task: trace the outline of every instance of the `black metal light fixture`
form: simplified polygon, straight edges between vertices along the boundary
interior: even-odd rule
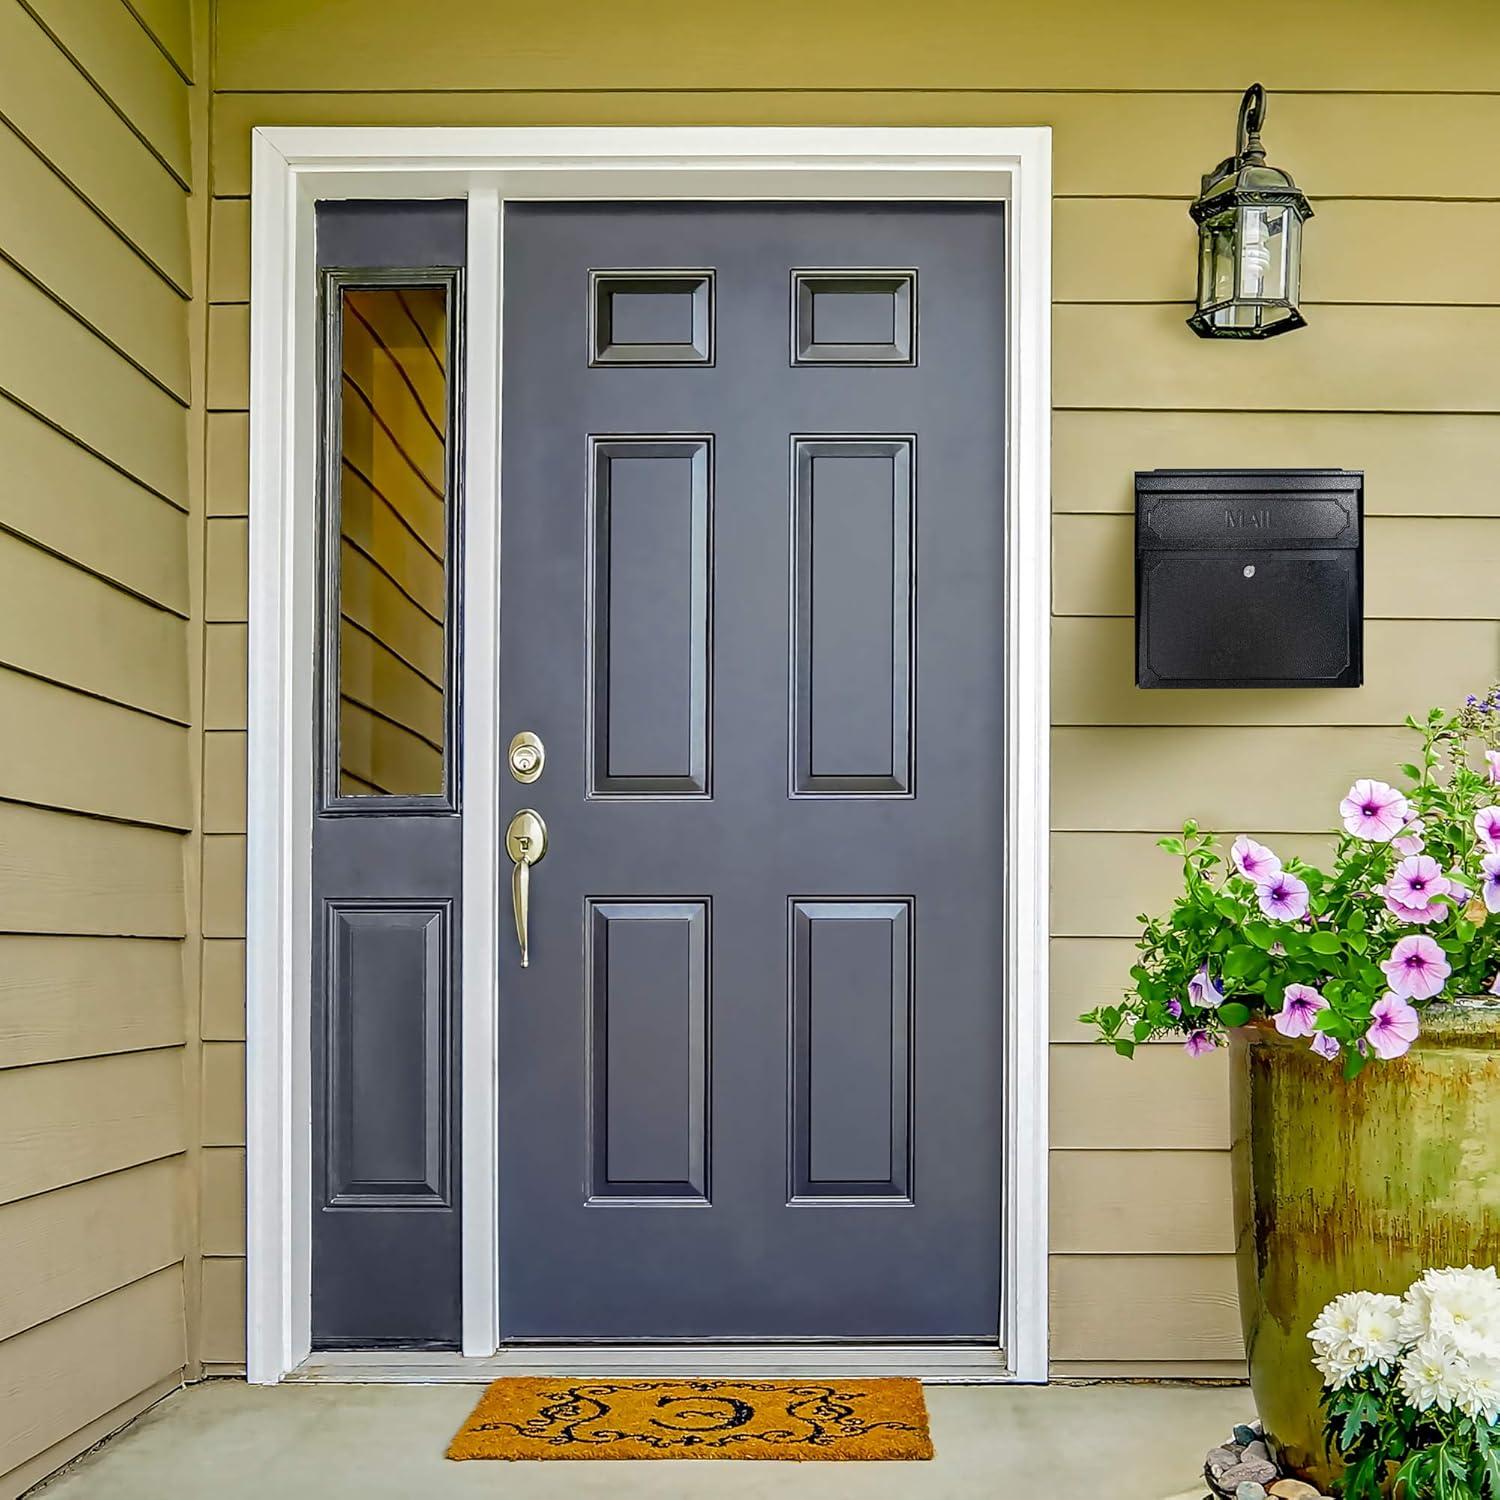
[[[1199,229],[1199,261],[1196,311],[1187,323],[1204,338],[1265,338],[1306,326],[1298,309],[1302,224],[1314,211],[1287,172],[1267,164],[1260,134],[1266,114],[1266,90],[1258,82],[1246,90],[1239,109],[1236,152],[1203,178],[1201,194],[1189,210]]]

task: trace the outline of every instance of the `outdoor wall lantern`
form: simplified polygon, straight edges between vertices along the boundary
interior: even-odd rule
[[[1204,338],[1265,338],[1306,326],[1299,310],[1301,226],[1314,212],[1287,172],[1267,164],[1260,136],[1266,113],[1266,94],[1258,82],[1246,90],[1239,109],[1236,152],[1202,179],[1202,192],[1189,211],[1199,227],[1197,308],[1188,325]]]

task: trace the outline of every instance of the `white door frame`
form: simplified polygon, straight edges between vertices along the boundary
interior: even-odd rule
[[[1001,1341],[991,1355],[990,1377],[1039,1382],[1047,1378],[1048,778],[1050,553],[1050,294],[1051,134],[1048,128],[419,128],[273,127],[253,131],[251,298],[247,950],[247,1374],[252,1383],[277,1383],[309,1357],[311,1266],[311,961],[317,380],[313,204],[320,198],[468,197],[467,344],[464,571],[465,634],[472,641],[493,638],[498,622],[501,219],[505,201],[547,199],[1003,200],[1008,206],[1006,411],[1008,486],[1006,581],[1006,884],[994,899],[1005,933],[1005,1163]],[[497,1350],[498,1235],[496,1022],[500,891],[505,875],[495,795],[501,781],[495,652],[468,651],[463,668],[465,803],[460,1041],[464,1063],[462,1126],[463,1353],[477,1363]],[[887,1363],[934,1374],[933,1350],[888,1351]],[[599,1354],[599,1367],[649,1363],[649,1350]],[[829,1348],[823,1357],[857,1368],[865,1356]],[[793,1361],[769,1348],[759,1358],[768,1370]]]

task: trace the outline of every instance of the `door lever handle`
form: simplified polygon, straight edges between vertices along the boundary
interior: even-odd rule
[[[522,968],[529,966],[529,937],[530,869],[545,856],[547,845],[547,833],[544,821],[533,809],[523,808],[513,816],[506,830],[505,841],[507,851],[513,862],[512,879],[512,904]]]

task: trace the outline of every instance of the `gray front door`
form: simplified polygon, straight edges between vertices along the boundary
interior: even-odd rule
[[[993,205],[516,205],[506,210],[500,680],[502,741],[531,730],[546,746],[539,780],[504,780],[502,819],[531,807],[547,824],[548,852],[530,869],[529,967],[508,934],[500,981],[500,1305],[505,1340],[995,1340],[1002,1217],[1003,538],[1005,533],[1003,211]]]

